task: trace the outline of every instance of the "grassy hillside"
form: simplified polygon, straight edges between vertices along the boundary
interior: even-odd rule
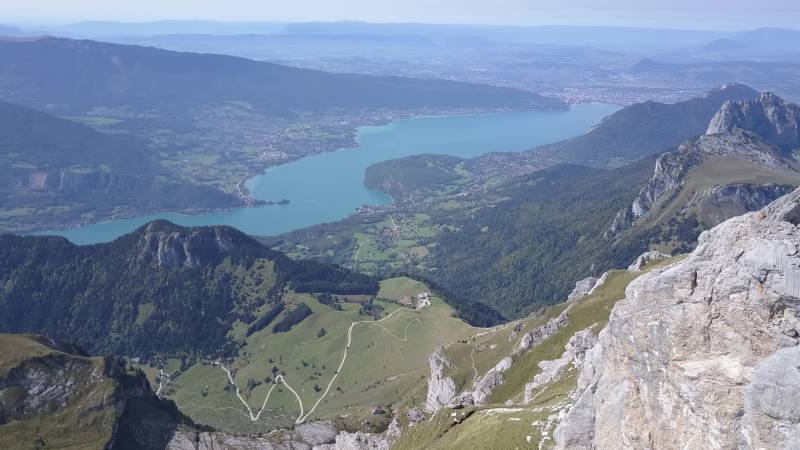
[[[753,204],[754,199],[760,199],[762,195],[754,193],[757,189],[750,188],[763,185],[772,187],[770,197],[758,201],[766,203],[800,185],[800,173],[793,169],[773,168],[765,168],[751,162],[729,157],[710,157],[701,164],[694,166],[689,169],[681,186],[675,191],[671,193],[652,210],[640,218],[632,229],[621,234],[617,241],[623,242],[640,239],[644,235],[648,236],[650,246],[663,252],[688,251],[701,232],[731,218],[759,208],[759,204]],[[719,191],[719,186],[730,186],[730,194],[721,189],[720,193],[714,194],[715,190]],[[749,200],[748,195],[754,198]]]
[[[275,333],[269,328],[251,335],[236,356],[224,360],[220,363],[232,372],[232,378],[255,416],[261,409],[268,394],[272,392],[262,414],[255,422],[239,399],[224,370],[212,361],[205,360],[183,370],[170,365],[167,370],[172,375],[162,392],[194,419],[225,430],[241,432],[265,432],[280,426],[290,426],[300,417],[300,404],[289,388],[294,389],[302,403],[304,420],[319,418],[335,419],[347,428],[381,432],[387,424],[393,410],[414,406],[424,401],[427,387],[428,357],[437,346],[465,338],[480,331],[453,317],[455,312],[440,299],[433,297],[431,305],[418,310],[411,301],[419,293],[428,291],[427,286],[405,277],[382,281],[380,291],[373,303],[382,309],[379,319],[366,315],[363,303],[370,300],[364,296],[338,296],[340,306],[336,308],[319,303],[315,297],[307,294],[291,293],[285,297],[288,309],[303,302],[313,310],[313,314],[285,333]],[[380,405],[386,412],[374,416],[372,408]],[[352,326],[351,345],[347,348],[347,335]],[[149,370],[155,384],[158,371]]]
[[[615,303],[624,298],[627,285],[634,279],[650,270],[677,262],[681,256],[652,263],[646,266],[642,272],[614,271],[610,273],[607,281],[592,294],[572,304],[568,312],[569,323],[515,360],[510,370],[504,373],[505,382],[494,390],[489,404],[477,407],[468,407],[456,410],[442,409],[428,420],[405,430],[392,449],[446,449],[464,446],[479,449],[553,448],[552,433],[558,421],[558,413],[574,401],[569,395],[577,386],[577,370],[570,366],[558,377],[542,387],[528,405],[523,402],[524,387],[540,372],[539,362],[559,358],[564,351],[567,341],[578,331],[589,328],[596,334],[605,326]],[[446,348],[445,355],[455,366],[446,375],[454,378],[461,389],[471,387],[473,379],[472,367],[481,376],[503,358],[509,355],[523,334],[564,312],[570,304],[564,303],[549,308],[542,314],[513,322],[482,338],[456,342]]]

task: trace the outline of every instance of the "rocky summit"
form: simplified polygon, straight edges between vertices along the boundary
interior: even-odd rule
[[[706,134],[711,135],[729,133],[736,129],[748,130],[758,134],[767,140],[787,150],[795,150],[800,143],[800,108],[771,93],[763,93],[756,99],[726,102],[710,123]]]
[[[606,328],[599,334],[599,343],[589,351],[578,379],[577,400],[555,432],[558,448],[800,448],[800,292],[800,190],[796,190],[763,210],[734,218],[702,234],[697,249],[680,263],[655,270],[630,283],[624,300],[617,303]]]
[[[635,224],[654,223],[677,216],[684,218],[694,215],[704,227],[714,226],[730,216],[762,208],[770,202],[794,189],[800,182],[794,150],[800,146],[798,131],[798,107],[771,93],[765,93],[754,99],[726,102],[713,117],[705,134],[696,139],[684,142],[674,150],[664,153],[657,158],[652,176],[636,197],[629,209],[620,211],[609,231],[615,235]]]

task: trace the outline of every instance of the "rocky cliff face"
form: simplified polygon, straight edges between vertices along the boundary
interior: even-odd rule
[[[662,448],[800,448],[800,296],[800,190],[796,190],[761,211],[734,218],[702,234],[697,249],[682,262],[650,272],[628,285],[625,299],[616,304],[607,327],[600,333],[599,343],[589,350],[578,380],[577,400],[557,429],[556,436],[559,448],[641,449]]]
[[[131,191],[143,186],[149,181],[143,177],[131,174],[118,173],[103,169],[90,167],[91,168],[77,168],[42,170],[21,170],[16,173],[16,188],[25,190],[45,192],[85,192],[98,190]]]
[[[65,448],[69,446],[102,449],[114,442],[118,421],[125,407],[125,398],[118,383],[108,376],[109,361],[101,358],[89,358],[81,355],[62,352],[56,345],[45,338],[37,336],[0,334],[0,423],[0,448]]]
[[[541,370],[534,378],[531,382],[525,385],[524,398],[524,403],[528,404],[532,402],[538,390],[552,382],[558,379],[571,367],[580,369],[582,367],[586,352],[596,344],[597,338],[591,329],[584,329],[572,336],[565,347],[565,350],[558,359],[541,361],[537,364]]]
[[[237,230],[227,227],[219,227],[185,228],[163,221],[157,221],[149,224],[142,230],[140,239],[138,261],[146,263],[153,262],[162,267],[198,267],[211,263],[218,263],[236,244],[252,240]]]
[[[664,208],[676,198],[689,178],[690,171],[705,164],[714,165],[719,158],[740,161],[753,167],[753,171],[761,169],[775,173],[774,180],[787,179],[786,174],[796,174],[794,152],[800,145],[798,130],[798,120],[800,108],[768,92],[756,99],[726,102],[710,123],[706,134],[694,141],[684,143],[675,150],[663,154],[657,159],[653,175],[637,196],[630,208],[619,213],[609,229],[610,235],[617,235],[652,210]],[[734,214],[760,209],[770,202],[793,189],[794,185],[764,182],[762,178],[753,176],[750,182],[740,175],[730,174],[727,180],[725,175],[703,179],[697,182],[711,185],[701,187],[702,192],[695,193],[691,204],[677,206],[682,210],[689,208],[702,208],[708,201],[712,209],[722,212],[723,217],[704,218],[708,226],[712,226]]]
[[[711,121],[706,134],[711,135],[731,133],[736,129],[748,130],[760,135],[766,140],[786,150],[794,150],[800,146],[800,107],[790,103],[771,93],[764,93],[756,99],[734,102],[726,102]]]
[[[664,259],[669,257],[669,255],[656,251],[649,251],[640,255],[626,270],[633,271],[641,271],[648,263],[659,260]]]
[[[657,160],[653,176],[634,201],[631,210],[634,218],[641,217],[660,203],[664,202],[677,192],[686,180],[689,170],[715,157],[729,158],[749,162],[755,167],[778,171],[793,171],[790,162],[772,145],[758,136],[737,128],[729,133],[703,136],[693,143],[684,143],[676,151],[663,154]]]
[[[452,401],[456,394],[456,386],[454,380],[445,374],[445,370],[452,367],[452,363],[444,356],[444,347],[438,347],[430,357],[429,362],[431,371],[431,375],[428,381],[428,387],[426,405],[427,412],[435,412]]]
[[[589,294],[596,284],[599,278],[593,277],[587,277],[577,282],[573,290],[569,295],[567,299],[568,301],[575,300],[579,299]]]
[[[562,313],[519,337],[513,332],[510,339],[520,339],[510,354],[502,358],[491,368],[485,373],[475,379],[471,386],[459,393],[455,381],[447,375],[447,371],[455,365],[445,357],[443,347],[438,348],[430,357],[431,376],[428,380],[428,386],[426,408],[428,412],[434,413],[445,407],[453,409],[474,405],[484,405],[490,402],[491,397],[495,390],[506,382],[505,373],[527,352],[531,350],[562,328],[569,324],[570,305]],[[578,282],[571,298],[571,304],[578,301],[603,282],[595,278],[588,278]]]

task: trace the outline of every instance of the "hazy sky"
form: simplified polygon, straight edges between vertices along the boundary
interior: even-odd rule
[[[85,20],[144,21],[167,19],[205,19],[223,21],[307,21],[356,20],[390,22],[466,23],[533,25],[544,24],[571,24],[624,25],[732,29],[777,26],[800,28],[800,0],[221,0],[0,0],[0,22],[54,24]]]

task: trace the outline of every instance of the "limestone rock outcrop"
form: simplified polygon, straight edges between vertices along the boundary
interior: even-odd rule
[[[431,375],[428,381],[428,386],[426,404],[426,411],[431,412],[435,412],[452,401],[456,395],[456,386],[454,380],[445,374],[445,369],[452,368],[452,363],[444,356],[444,347],[439,347],[430,355],[429,362],[431,371]]]
[[[800,108],[770,93],[764,93],[758,99],[726,102],[710,123],[706,134],[695,141],[682,144],[674,151],[665,153],[657,159],[653,176],[634,201],[629,210],[621,211],[609,229],[614,235],[658,205],[668,201],[683,185],[691,169],[711,159],[721,157],[749,162],[756,167],[777,171],[793,172],[793,151],[800,147]],[[776,190],[774,185],[764,184],[752,189],[740,189],[737,196],[729,197],[741,211],[746,212],[761,208],[790,189]],[[725,197],[718,191],[710,193],[718,203]]]
[[[495,387],[499,386],[504,382],[503,373],[507,371],[512,366],[513,360],[511,357],[506,357],[501,360],[483,376],[476,381],[472,395],[473,402],[477,405],[481,405],[487,403]]]
[[[792,449],[800,443],[800,290],[800,188],[761,210],[728,220],[701,235],[697,248],[683,261],[645,274],[628,285],[625,299],[616,304],[607,327],[600,333],[598,344],[588,351],[578,381],[577,400],[556,429],[557,448],[640,449],[681,448],[749,448]]]
[[[653,176],[634,201],[631,208],[634,219],[643,215],[678,191],[685,181],[690,169],[710,159],[721,157],[749,162],[756,167],[779,171],[791,171],[792,169],[785,155],[781,154],[773,145],[757,135],[737,128],[728,133],[722,134],[704,135],[695,142],[682,144],[676,151],[665,153],[658,158]]]
[[[649,251],[640,255],[626,270],[633,271],[641,271],[644,266],[650,262],[670,257],[669,255],[656,251]]]
[[[787,150],[792,150],[800,147],[800,107],[787,102],[773,93],[763,93],[756,99],[734,102],[726,102],[717,114],[711,119],[706,135],[728,133],[738,128],[752,131],[760,135],[765,139]]]
[[[238,243],[246,239],[245,235],[237,230],[226,227],[187,228],[178,226],[165,221],[155,221],[148,224],[142,235],[139,245],[138,261],[145,263],[153,262],[161,267],[197,267],[223,259],[228,251]]]
[[[534,378],[532,382],[526,384],[524,395],[524,403],[530,403],[539,389],[557,379],[571,366],[577,369],[582,367],[586,351],[593,347],[597,343],[597,338],[590,328],[578,332],[570,338],[561,357],[555,360],[550,360],[542,361],[538,364],[541,370]]]
[[[588,295],[599,279],[595,277],[587,277],[577,282],[573,290],[569,295],[567,299],[569,301],[577,300]]]

